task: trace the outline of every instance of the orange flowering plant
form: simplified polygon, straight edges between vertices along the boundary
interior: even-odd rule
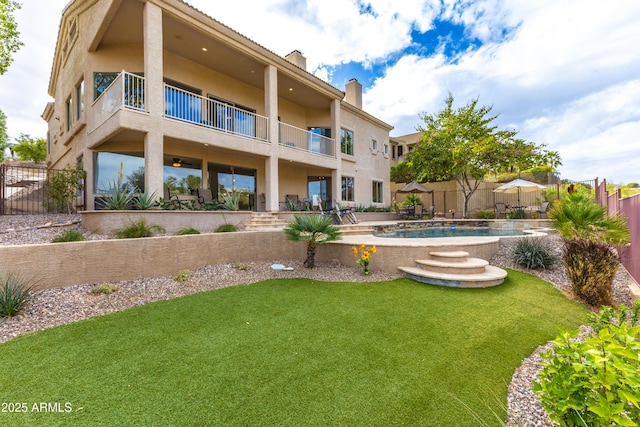
[[[376,245],[369,248],[363,243],[359,247],[355,246],[352,246],[353,254],[357,258],[356,262],[361,268],[365,275],[369,275],[369,266],[372,253],[373,255],[376,251]]]

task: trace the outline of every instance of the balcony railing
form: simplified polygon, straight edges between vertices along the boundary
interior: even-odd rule
[[[268,141],[268,121],[266,117],[223,103],[165,84],[165,117],[187,122],[224,132],[264,141]]]
[[[279,130],[279,144],[289,148],[302,150],[321,155],[331,157],[335,157],[335,140],[330,138],[295,127],[284,123],[280,123]]]
[[[91,111],[94,129],[98,127],[107,120],[115,113],[122,108],[130,109],[145,112],[145,78],[123,71],[111,83],[94,102]]]

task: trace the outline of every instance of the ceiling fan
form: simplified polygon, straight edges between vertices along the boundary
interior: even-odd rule
[[[172,166],[175,167],[181,167],[182,165],[186,165],[190,166],[193,164],[184,161],[180,158],[173,158],[173,162]]]

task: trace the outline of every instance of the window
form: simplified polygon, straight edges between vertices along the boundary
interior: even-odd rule
[[[118,76],[120,74],[117,72],[94,72],[94,100],[96,100],[111,84]]]
[[[353,132],[345,129],[341,129],[341,152],[345,154],[352,155],[354,154],[354,141]]]
[[[165,79],[165,114],[166,116],[183,120],[190,122],[201,123],[203,119],[202,110],[201,90],[173,80]]]
[[[389,145],[387,144],[383,144],[383,155],[386,157],[388,157],[389,153]]]
[[[371,149],[373,152],[377,152],[378,149],[377,142],[375,139],[372,139],[371,142]]]
[[[379,181],[372,181],[372,202],[375,203],[383,203],[383,182]]]
[[[256,136],[255,110],[209,95],[207,105],[207,125],[215,128],[234,133],[252,137]]]
[[[396,160],[395,159],[397,158],[397,153],[396,155],[397,150],[397,146],[395,145],[393,145],[392,148],[392,159]]]
[[[73,124],[73,100],[70,96],[66,102],[66,131],[70,130]]]
[[[121,185],[126,185],[130,189],[138,188],[139,190],[144,191],[144,160],[143,153],[137,153],[123,154],[107,152],[95,152],[94,179],[95,194],[105,194],[110,192],[113,186],[117,184],[120,178]],[[119,171],[121,167],[122,177],[119,178]]]
[[[403,146],[401,145],[400,144],[397,148],[397,155],[399,161],[403,160]]]
[[[81,115],[84,111],[84,82],[82,79],[76,88],[76,120],[80,120]]]
[[[354,190],[354,177],[342,176],[342,201],[355,201]]]

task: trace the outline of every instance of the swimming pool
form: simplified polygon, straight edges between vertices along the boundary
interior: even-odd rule
[[[523,230],[517,229],[506,229],[483,227],[446,226],[440,227],[432,227],[401,229],[386,229],[383,231],[374,231],[373,235],[377,237],[392,238],[434,238],[457,237],[497,237],[520,236],[527,234]]]

